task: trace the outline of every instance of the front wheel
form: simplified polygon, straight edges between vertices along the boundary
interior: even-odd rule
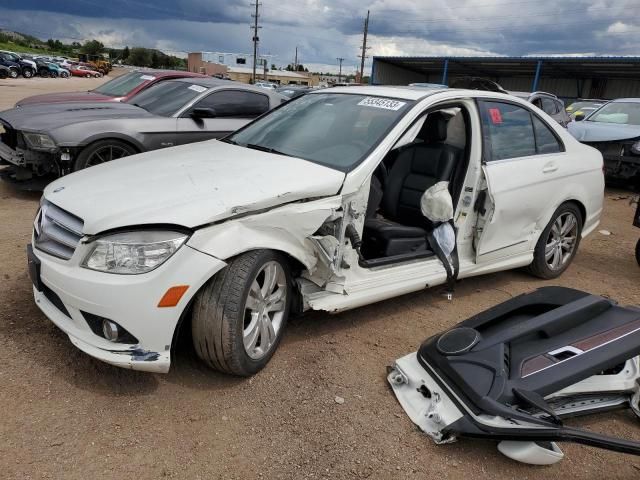
[[[86,147],[78,156],[74,165],[74,171],[82,170],[89,167],[136,154],[137,152],[133,147],[126,143],[115,139],[108,139],[106,140],[98,141]]]
[[[65,72],[63,72],[60,74],[61,78],[67,78],[69,77],[69,73]]]
[[[545,279],[557,278],[567,269],[576,254],[580,241],[583,223],[582,215],[578,207],[572,203],[565,203],[555,211],[550,222],[540,236],[534,251],[534,259],[528,270],[535,276]]]
[[[263,369],[274,353],[282,337],[290,310],[292,291],[291,272],[287,261],[282,254],[271,250],[257,250],[240,255],[232,260],[226,268],[214,276],[197,295],[193,308],[192,327],[193,344],[198,357],[213,369],[238,376],[250,376]]]
[[[50,74],[51,78],[56,78],[58,77],[58,73],[54,71],[51,71]]]
[[[19,73],[18,69],[17,69],[13,67],[10,68],[10,72],[9,74],[10,78],[14,78],[12,79],[18,78],[19,74]]]

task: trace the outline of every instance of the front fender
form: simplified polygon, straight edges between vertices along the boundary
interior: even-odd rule
[[[147,150],[143,144],[137,139],[120,132],[108,131],[94,133],[78,142],[60,142],[59,145],[62,148],[77,147],[82,148],[95,142],[100,140],[113,139],[121,140],[132,145],[140,152],[144,152]],[[58,132],[57,135],[62,137],[65,134]],[[56,136],[56,133],[52,134]]]
[[[292,203],[260,213],[250,214],[198,229],[189,240],[188,246],[222,260],[256,249],[271,249],[281,251],[293,257],[303,264],[310,273],[314,271],[318,259],[314,245],[309,239],[327,219],[333,217],[341,206],[341,197],[335,196],[314,201]]]

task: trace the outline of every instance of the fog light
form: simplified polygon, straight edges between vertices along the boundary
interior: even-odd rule
[[[117,342],[119,335],[119,329],[117,324],[111,321],[104,319],[102,323],[102,328],[104,336],[106,339],[112,342]]]

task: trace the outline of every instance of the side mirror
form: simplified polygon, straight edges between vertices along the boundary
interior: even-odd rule
[[[585,115],[582,113],[580,114],[575,115],[574,120],[575,121],[580,122],[578,121],[583,121],[585,119]]]
[[[195,118],[213,118],[217,117],[215,109],[208,107],[204,108],[200,107],[201,108],[194,108],[191,113],[190,115]]]

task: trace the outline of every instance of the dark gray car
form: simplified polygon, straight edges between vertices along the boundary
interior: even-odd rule
[[[0,163],[11,166],[3,172],[3,178],[15,181],[26,181],[39,177],[56,177],[94,165],[141,152],[222,137],[240,128],[253,119],[286,101],[286,97],[264,89],[229,81],[206,78],[188,78],[164,81],[147,89],[134,97],[127,103],[82,103],[29,105],[0,112],[0,126],[5,129],[0,134]]]

